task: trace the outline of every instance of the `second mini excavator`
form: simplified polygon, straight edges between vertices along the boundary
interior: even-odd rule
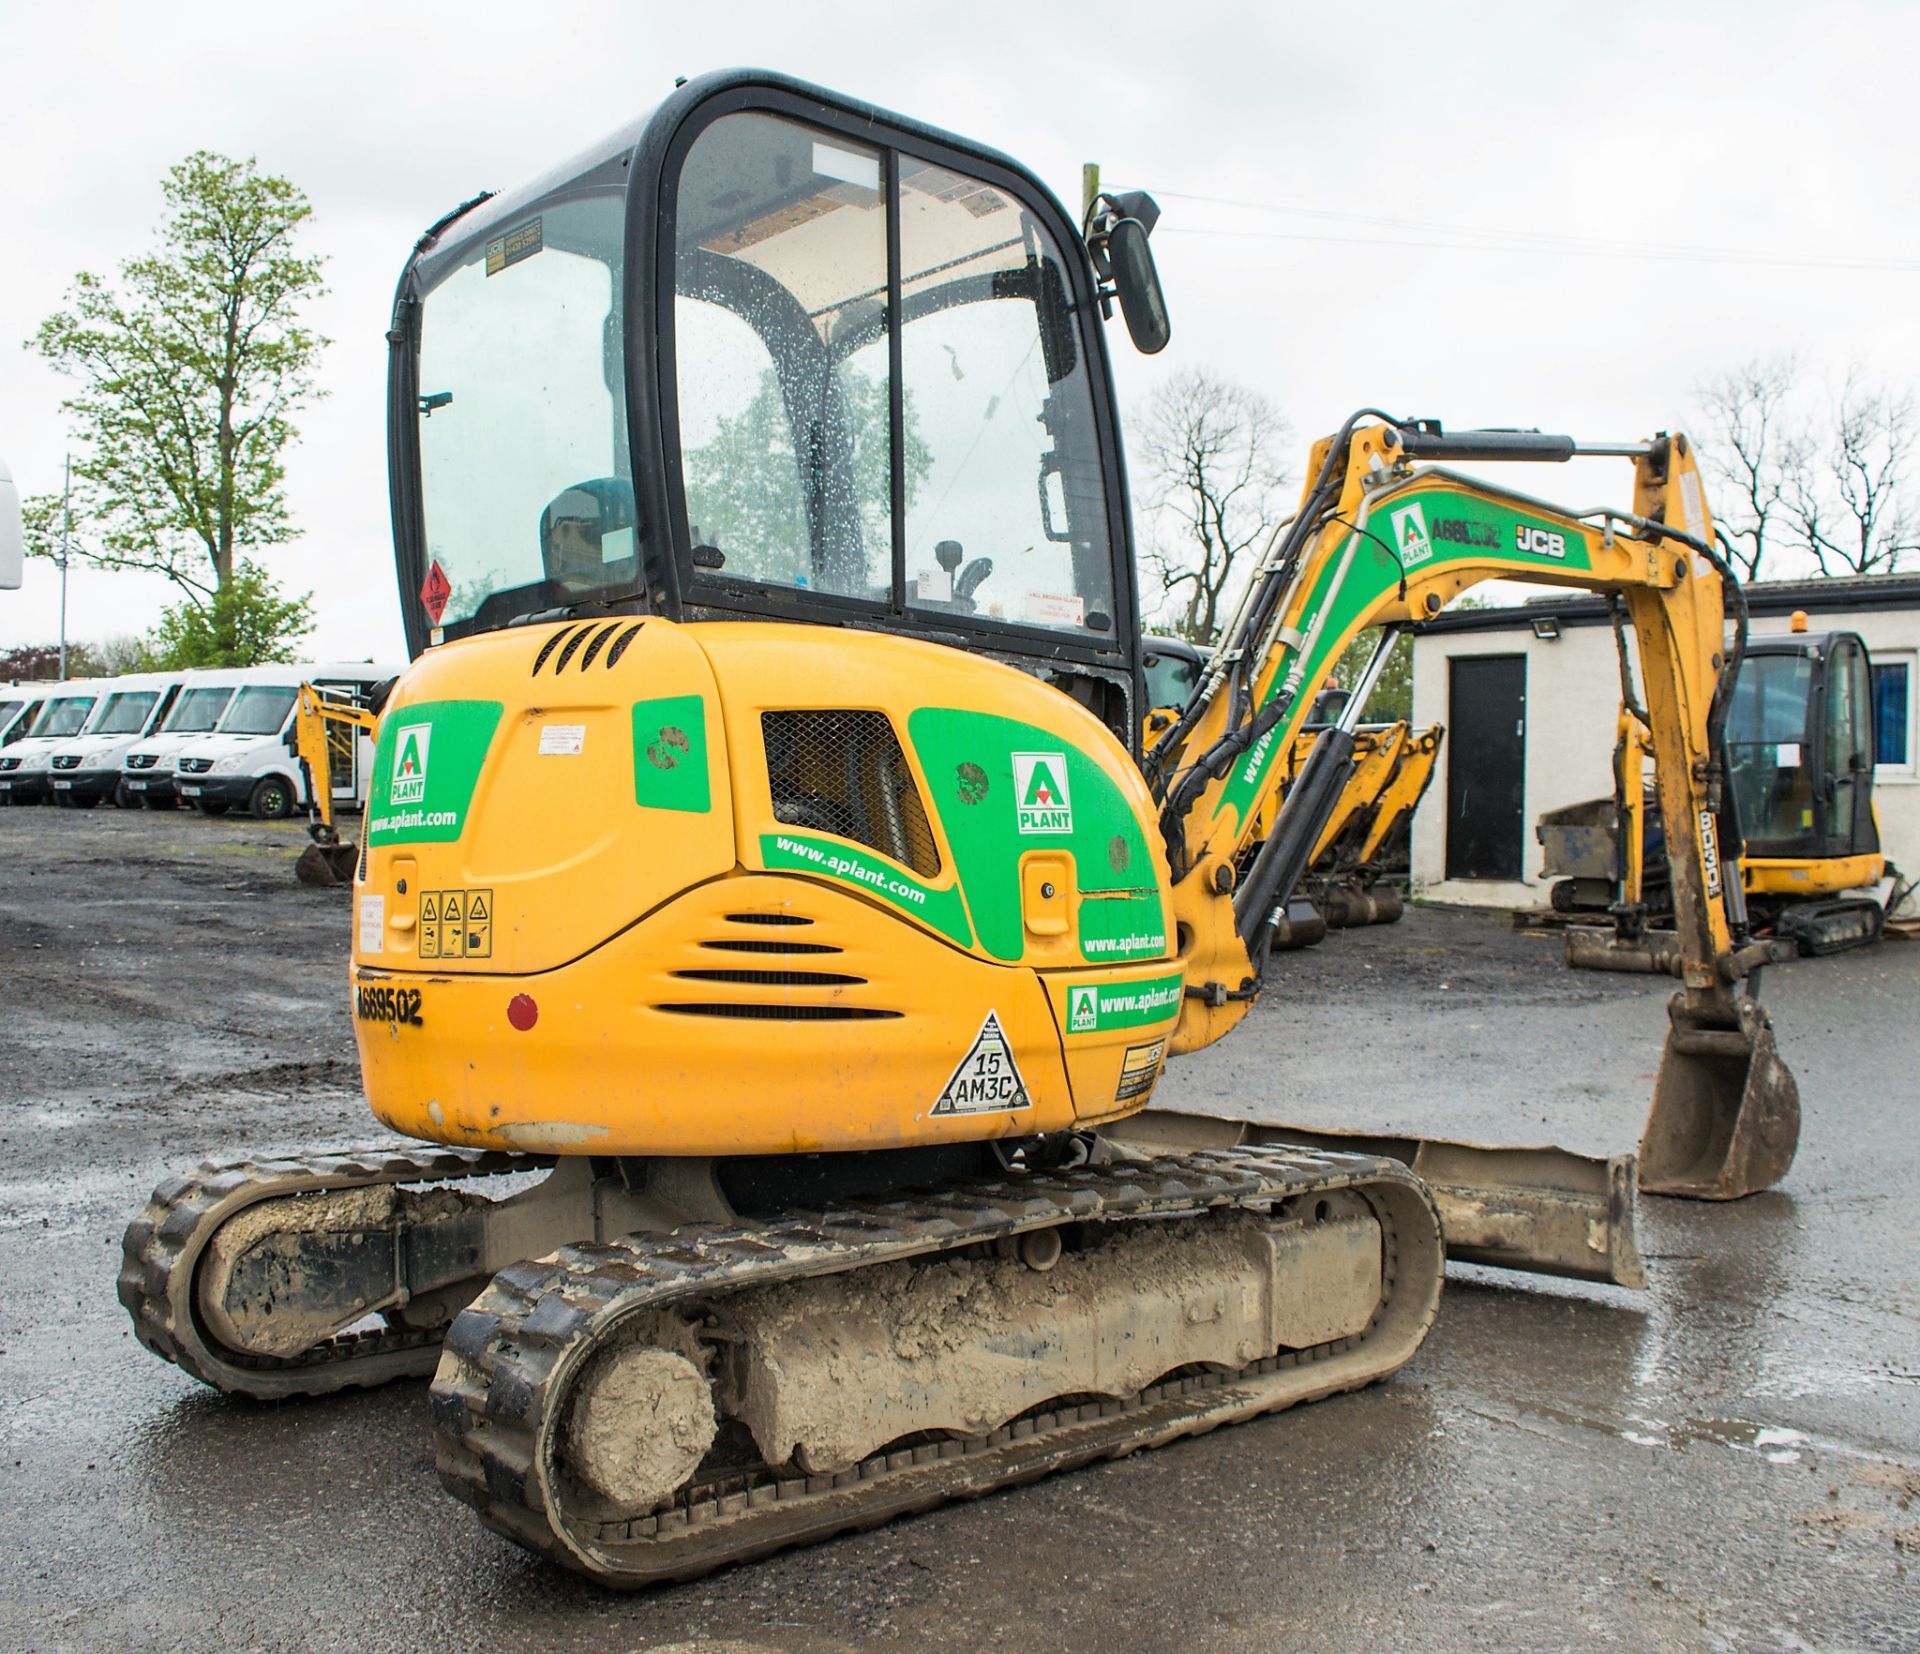
[[[1790,1161],[1798,1115],[1765,1013],[1747,994],[1738,889],[1718,846],[1726,573],[1684,438],[1609,446],[1634,465],[1633,510],[1578,518],[1421,461],[1570,456],[1566,439],[1461,433],[1361,413],[1315,447],[1299,515],[1269,552],[1195,693],[1143,764],[1141,651],[1122,460],[1101,316],[1117,299],[1137,343],[1166,342],[1139,199],[1101,197],[1079,230],[1025,168],[956,136],[782,77],[743,71],[684,84],[645,120],[521,192],[467,204],[422,237],[404,271],[391,330],[390,454],[400,593],[414,661],[385,702],[354,895],[351,989],[366,1094],[380,1121],[434,1147],[205,1168],[165,1183],[126,1233],[120,1290],[144,1344],[219,1388],[262,1397],[318,1392],[432,1371],[431,1421],[444,1484],[513,1540],[616,1586],[672,1578],[1369,1383],[1408,1360],[1434,1315],[1444,1264],[1433,1200],[1399,1162],[1276,1145],[1145,1157],[1106,1129],[1146,1108],[1166,1060],[1230,1033],[1257,998],[1279,892],[1297,884],[1349,763],[1363,680],[1256,849],[1255,820],[1330,664],[1362,629],[1418,621],[1476,580],[1515,575],[1624,593],[1642,652],[1685,961],[1643,1151],[1654,1186],[1719,1197],[1766,1185]]]
[[[1778,956],[1831,954],[1877,941],[1884,921],[1910,889],[1882,853],[1873,788],[1872,706],[1868,651],[1855,632],[1809,633],[1799,613],[1790,631],[1749,641],[1732,694],[1725,734],[1728,777],[1745,854],[1740,866],[1754,931],[1772,937]],[[1549,877],[1562,874],[1550,892],[1557,912],[1607,912],[1614,918],[1611,930],[1576,926],[1567,933],[1567,963],[1585,968],[1670,972],[1679,957],[1667,928],[1671,908],[1661,845],[1662,813],[1645,774],[1653,753],[1646,715],[1637,700],[1621,634],[1623,700],[1613,758],[1614,794],[1550,812],[1537,825]],[[1885,902],[1862,892],[1891,879]]]

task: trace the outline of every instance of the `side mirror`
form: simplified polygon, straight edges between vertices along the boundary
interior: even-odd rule
[[[1170,321],[1145,227],[1138,219],[1127,217],[1114,222],[1107,236],[1107,250],[1111,263],[1114,286],[1132,342],[1143,354],[1157,354],[1170,341]]]

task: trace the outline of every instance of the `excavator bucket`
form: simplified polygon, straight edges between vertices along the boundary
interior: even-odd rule
[[[312,842],[306,847],[296,861],[295,874],[300,883],[312,886],[331,887],[351,882],[359,852],[356,844]]]
[[[1743,995],[1733,1002],[1731,1021],[1726,1012],[1690,1009],[1682,993],[1669,1003],[1671,1025],[1639,1154],[1641,1187],[1648,1192],[1702,1199],[1735,1199],[1773,1186],[1793,1163],[1799,1134],[1800,1108],[1796,1081],[1777,1051],[1770,1020],[1757,1001]]]

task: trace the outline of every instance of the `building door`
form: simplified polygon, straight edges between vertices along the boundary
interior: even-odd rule
[[[1457,657],[1450,662],[1450,698],[1448,723],[1446,877],[1521,880],[1524,854],[1525,656]]]

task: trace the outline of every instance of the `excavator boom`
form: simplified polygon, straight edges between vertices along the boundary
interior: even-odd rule
[[[1683,435],[1583,448],[1565,437],[1515,432],[1458,432],[1358,415],[1316,447],[1300,512],[1267,553],[1189,704],[1149,755],[1179,923],[1199,940],[1186,960],[1186,996],[1173,1050],[1197,1050],[1231,1030],[1256,997],[1273,915],[1302,873],[1351,758],[1360,692],[1318,744],[1257,850],[1249,852],[1275,771],[1342,650],[1367,627],[1381,627],[1376,669],[1398,628],[1430,618],[1475,583],[1502,577],[1619,594],[1637,637],[1674,894],[1681,988],[1641,1148],[1643,1186],[1662,1192],[1726,1199],[1772,1185],[1790,1165],[1798,1130],[1797,1088],[1776,1050],[1767,1017],[1741,984],[1767,952],[1749,945],[1737,861],[1724,853],[1719,818],[1728,805],[1722,735],[1731,680],[1726,626],[1732,609],[1735,659],[1745,633],[1738,585],[1717,550],[1694,455]],[[1424,461],[1566,460],[1578,453],[1631,457],[1636,471],[1632,509],[1572,512]]]

